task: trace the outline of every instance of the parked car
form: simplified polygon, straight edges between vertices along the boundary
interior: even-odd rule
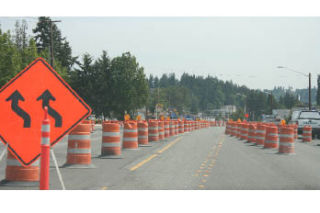
[[[313,138],[316,134],[319,138],[320,134],[320,116],[319,111],[315,110],[301,110],[299,114],[296,123],[298,126],[298,134],[302,134],[302,130],[305,125],[309,125],[312,126],[312,136]]]

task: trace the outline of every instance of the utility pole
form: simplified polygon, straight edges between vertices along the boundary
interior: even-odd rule
[[[50,57],[51,55],[50,59],[50,63],[53,68],[54,68],[54,52],[53,48],[54,50],[53,45],[53,26],[52,22],[53,23],[61,22],[61,20],[49,20],[50,24]]]
[[[309,109],[310,111],[312,107],[311,100],[311,73],[308,74],[310,75],[307,75],[303,73],[292,69],[287,67],[281,66],[277,66],[277,68],[283,69],[283,68],[288,70],[299,74],[304,75],[304,76],[309,78],[309,93],[308,91],[309,95],[309,101],[307,102],[309,102],[308,106],[309,104]]]
[[[309,109],[310,111],[312,106],[311,105],[311,73],[309,73]]]

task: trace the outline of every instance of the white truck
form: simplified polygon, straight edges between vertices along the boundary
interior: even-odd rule
[[[316,134],[319,138],[320,136],[320,116],[319,111],[313,110],[301,110],[297,118],[296,123],[298,126],[298,134],[302,134],[302,130],[304,126],[308,125],[312,126],[312,136],[313,138]]]

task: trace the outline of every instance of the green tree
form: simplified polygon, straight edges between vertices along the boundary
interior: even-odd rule
[[[66,68],[67,71],[70,72],[72,67],[76,61],[77,57],[72,57],[72,50],[68,42],[65,37],[62,37],[61,31],[60,31],[55,23],[52,23],[50,17],[39,17],[38,22],[36,26],[33,30],[33,32],[35,35],[35,39],[38,50],[40,52],[44,51],[49,52],[51,44],[51,24],[52,24],[52,32],[53,46],[55,63],[56,65],[56,61],[59,61],[61,66]]]
[[[111,80],[113,83],[112,85],[115,92],[113,95],[112,100],[114,104],[113,112],[115,117],[122,120],[125,113],[126,112],[134,114],[136,110],[146,105],[147,101],[148,93],[148,82],[144,74],[143,69],[137,62],[135,57],[128,52],[121,55],[123,56],[113,58],[111,62]]]

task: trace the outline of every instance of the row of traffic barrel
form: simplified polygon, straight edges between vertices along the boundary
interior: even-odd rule
[[[242,122],[228,121],[226,125],[225,134],[229,135],[248,142],[258,146],[262,146],[263,148],[278,149],[278,153],[289,154],[295,154],[295,142],[298,138],[298,126],[295,124],[279,124],[260,122]],[[307,125],[303,127],[302,142],[312,142],[312,127]]]
[[[136,150],[140,146],[148,146],[149,142],[157,142],[167,138],[211,126],[220,126],[224,125],[224,122],[210,121],[203,120],[195,121],[184,121],[176,120],[162,121],[158,120],[140,121],[128,121],[124,122],[111,120],[112,121],[102,121],[101,153],[100,158],[122,158],[122,149]],[[62,167],[67,168],[95,168],[92,163],[91,148],[91,133],[95,131],[95,123],[91,120],[85,120],[78,125],[68,134],[68,140],[66,162]],[[28,167],[23,167],[17,159],[8,150],[7,157],[5,175],[5,179],[1,181],[1,185],[19,185],[24,186],[29,185],[33,186],[39,184],[39,160]]]

